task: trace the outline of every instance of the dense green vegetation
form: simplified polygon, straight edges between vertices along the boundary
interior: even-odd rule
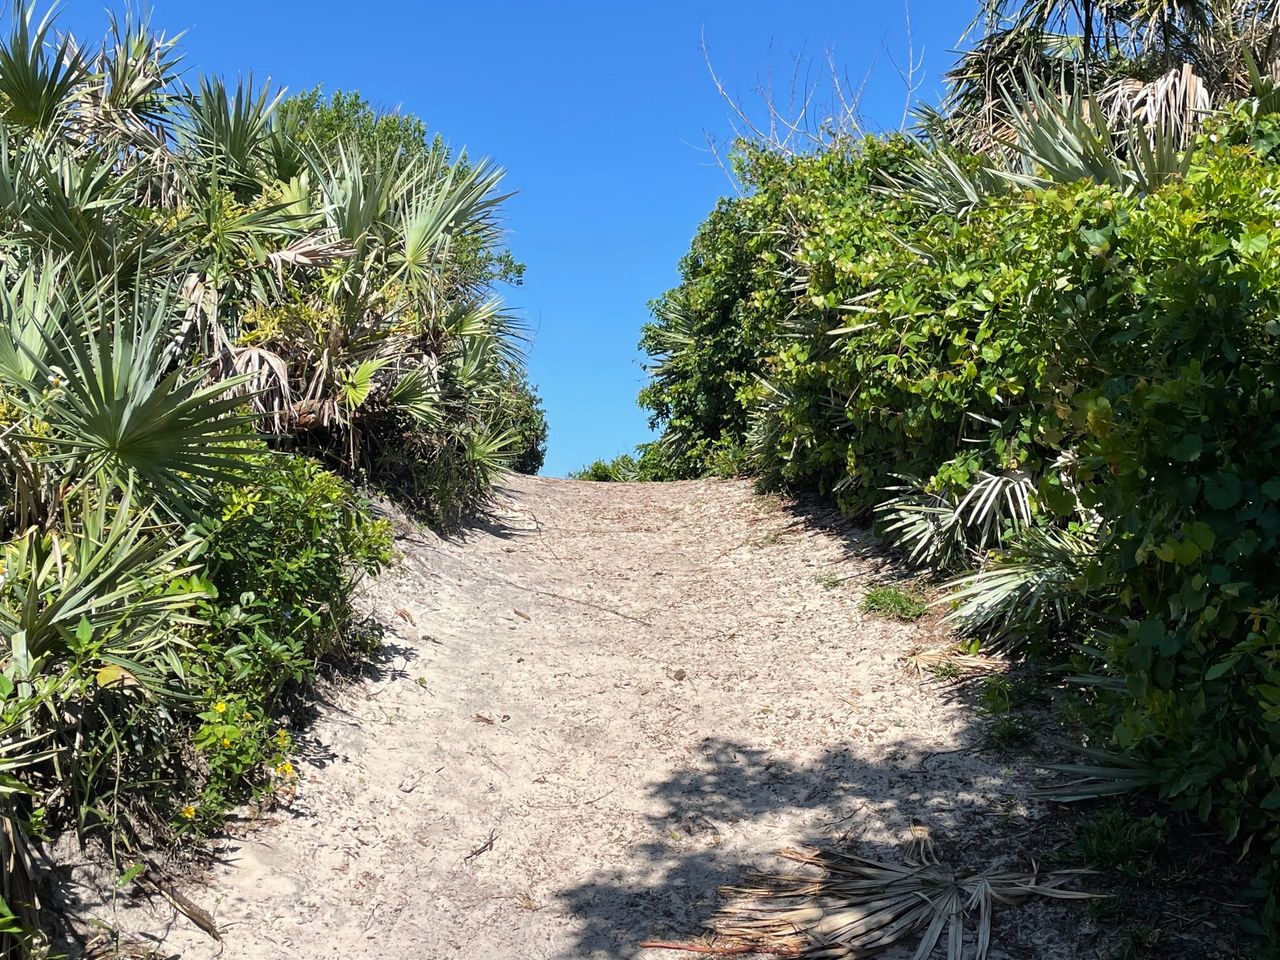
[[[568,478],[573,479],[598,482],[635,482],[646,478],[640,477],[638,464],[635,458],[627,454],[622,454],[609,461],[599,459],[576,471],[570,473]]]
[[[1157,793],[1173,812],[1200,817],[1259,865],[1250,925],[1270,943],[1280,941],[1280,404],[1280,170],[1275,161],[1280,100],[1270,79],[1278,13],[1274,5],[1219,2],[1130,5],[991,2],[974,50],[957,65],[944,109],[924,114],[914,135],[865,138],[834,133],[820,150],[798,155],[769,144],[741,144],[737,162],[746,195],[720,203],[696,235],[678,287],[661,297],[644,335],[654,377],[640,398],[663,435],[641,451],[638,473],[658,480],[732,471],[832,496],[850,514],[869,516],[912,561],[949,576],[950,618],[973,644],[1069,663],[1099,717],[1089,762],[1058,798],[1095,798],[1139,789]]]
[[[137,876],[158,845],[218,828],[231,806],[292,784],[290,717],[323,668],[369,654],[377,641],[353,614],[354,585],[390,559],[391,534],[353,484],[384,490],[446,524],[484,501],[496,476],[509,466],[535,472],[545,450],[546,422],[525,377],[517,325],[494,295],[494,284],[518,282],[521,268],[500,245],[501,171],[487,162],[454,157],[413,118],[379,115],[355,95],[293,98],[211,77],[179,80],[179,51],[140,19],[113,21],[101,45],[59,39],[52,23],[17,14],[0,44],[0,539],[0,922],[4,955],[45,955],[33,845],[69,827],[107,846],[125,877]]]

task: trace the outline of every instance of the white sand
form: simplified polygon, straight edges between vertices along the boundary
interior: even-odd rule
[[[860,612],[861,590],[878,576],[878,560],[851,535],[807,524],[778,500],[754,498],[745,483],[713,482],[622,486],[515,477],[488,524],[452,542],[406,526],[396,566],[367,589],[369,607],[390,631],[381,676],[343,691],[309,730],[297,801],[219,848],[220,861],[185,893],[215,916],[226,942],[220,955],[237,960],[459,958],[522,960],[689,957],[636,947],[645,938],[689,939],[715,908],[717,885],[742,879],[744,868],[772,864],[771,851],[804,842],[846,844],[872,856],[894,857],[913,818],[966,849],[976,824],[1024,811],[1023,788],[996,757],[971,752],[973,711],[903,673],[900,660],[927,628],[881,621]],[[92,916],[161,944],[159,956],[215,957],[221,947],[158,898],[88,908]],[[1035,922],[1070,930],[1084,915],[1055,905]],[[1079,956],[1067,936],[1034,956]],[[848,581],[829,591],[813,579],[828,570]]]

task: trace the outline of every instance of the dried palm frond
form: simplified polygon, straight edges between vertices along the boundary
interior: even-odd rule
[[[293,405],[287,365],[284,359],[271,351],[257,347],[237,346],[230,349],[230,364],[224,376],[238,378],[238,385],[231,395],[250,397],[253,410],[263,419],[259,425],[264,431],[278,434],[284,432],[287,415]]]
[[[304,236],[294,241],[283,249],[267,253],[267,260],[276,271],[278,277],[282,275],[285,266],[309,269],[325,268],[331,266],[340,260],[350,259],[356,253],[350,244],[343,240],[322,238],[314,236]]]
[[[753,885],[724,890],[733,900],[709,925],[722,939],[764,952],[815,958],[861,957],[918,937],[915,960],[928,957],[946,934],[947,960],[963,960],[967,931],[972,923],[973,960],[985,960],[991,945],[991,918],[997,905],[1013,905],[1035,896],[1084,900],[1098,895],[1061,888],[1082,871],[1061,871],[1041,876],[1036,870],[989,870],[964,875],[937,860],[927,836],[916,838],[913,851],[918,862],[895,864],[810,848],[780,851],[782,856],[822,871],[817,875],[790,874],[761,876]]]
[[[1213,100],[1205,81],[1190,64],[1184,63],[1149,81],[1120,77],[1097,95],[1098,104],[1103,109],[1112,128],[1117,129],[1136,125],[1148,131],[1159,131],[1171,136],[1181,147],[1186,145],[1213,108]]]
[[[906,656],[903,661],[905,669],[921,677],[940,675],[941,671],[949,670],[958,678],[1004,672],[1008,669],[1008,662],[1002,658],[978,654],[969,654],[952,647],[920,651]]]

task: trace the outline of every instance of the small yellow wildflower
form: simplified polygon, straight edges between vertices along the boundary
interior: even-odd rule
[[[231,748],[232,742],[229,738],[225,737],[221,739],[221,745],[224,749]]]
[[[220,714],[225,713],[227,708],[227,704],[223,701],[219,701],[213,706],[214,711]]]
[[[289,762],[285,761],[276,766],[275,769],[276,773],[284,777],[289,778],[293,776],[295,772],[293,765]]]
[[[188,805],[181,808],[180,815],[187,820],[193,820],[196,815],[196,807],[193,805]]]
[[[282,746],[288,745],[289,739],[289,734],[282,728],[276,731],[275,737],[276,741]]]

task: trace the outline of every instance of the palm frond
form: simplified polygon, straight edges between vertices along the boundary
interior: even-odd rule
[[[11,29],[0,45],[0,116],[8,123],[34,131],[46,131],[65,117],[77,87],[90,75],[90,64],[69,35],[65,35],[55,44],[50,36],[54,23],[52,8],[33,28],[34,5],[25,9],[15,4]]]
[[[0,631],[7,639],[7,658],[14,666],[16,678],[25,680],[47,670],[49,662],[65,662],[84,654],[106,662],[130,664],[140,676],[149,673],[143,663],[158,649],[158,635],[168,629],[171,618],[190,607],[203,593],[197,589],[171,590],[174,581],[192,568],[180,560],[191,546],[159,534],[150,511],[138,507],[131,490],[126,488],[118,499],[101,493],[82,499],[78,512],[68,505],[60,531],[45,533],[33,528],[9,543],[4,549],[5,577],[0,589]]]
[[[1017,470],[1002,474],[983,473],[962,495],[950,490],[934,491],[918,478],[907,475],[896,475],[900,483],[887,489],[893,495],[875,508],[885,537],[906,551],[910,563],[945,569],[968,563],[985,551],[1002,545],[1009,535],[1031,525],[1036,506],[1034,481],[1027,473]]]
[[[1079,524],[1076,529],[1026,526],[1012,539],[1007,550],[986,562],[980,569],[947,583],[941,603],[953,607],[946,619],[967,634],[978,637],[996,649],[1012,649],[1022,644],[1031,632],[1049,623],[1055,634],[1066,634],[1069,629],[1081,627],[1082,619],[1078,617],[1087,594],[1087,573],[1100,548],[1099,531],[1094,524]]]
[[[722,940],[763,952],[814,958],[862,957],[915,940],[914,958],[928,958],[945,937],[947,960],[963,960],[967,929],[972,929],[975,945],[974,960],[983,960],[990,952],[992,918],[997,905],[1013,905],[1037,896],[1064,899],[1093,899],[1096,895],[1063,888],[1083,871],[1064,871],[1043,875],[1034,870],[988,870],[966,875],[938,862],[927,839],[916,852],[917,861],[899,864],[814,849],[784,850],[780,855],[819,871],[818,875],[788,874],[760,876],[753,885],[725,889],[732,901],[708,924]]]
[[[172,308],[166,292],[154,297],[138,290],[132,295],[85,296],[69,328],[43,332],[44,356],[31,355],[41,396],[21,401],[28,412],[50,424],[50,434],[39,439],[50,448],[49,460],[78,462],[81,475],[108,474],[124,485],[140,479],[165,500],[179,504],[198,502],[213,484],[233,477],[244,442],[237,429],[250,418],[234,413],[242,401],[229,393],[242,381],[234,380],[203,387],[198,373],[168,369],[166,358],[172,327]]]
[[[271,115],[283,97],[283,91],[273,92],[265,85],[255,90],[252,77],[239,79],[232,91],[220,77],[200,77],[197,88],[184,95],[185,108],[178,128],[181,141],[187,151],[209,167],[218,171],[223,179],[239,188],[252,188],[259,184],[264,173],[271,130]]]
[[[1037,798],[1061,802],[1078,802],[1125,794],[1149,788],[1160,781],[1159,773],[1147,763],[1131,756],[1081,747],[1078,752],[1090,763],[1048,764],[1045,768],[1064,775],[1070,779],[1035,791]]]

